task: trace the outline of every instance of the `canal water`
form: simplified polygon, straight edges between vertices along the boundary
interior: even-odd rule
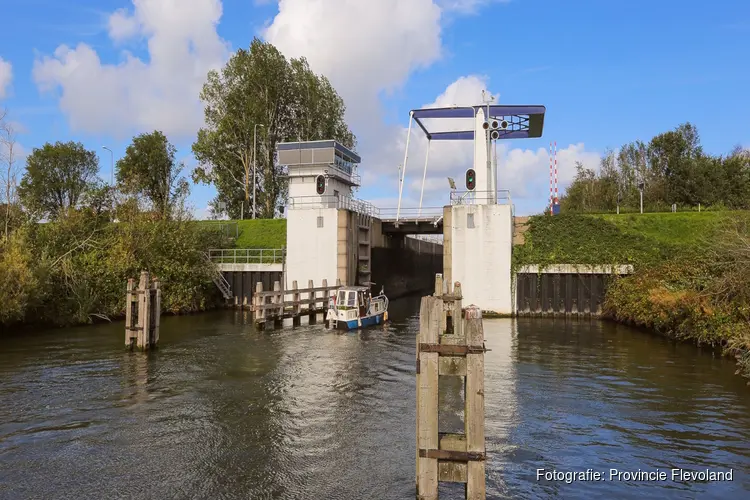
[[[122,323],[0,338],[0,499],[152,498],[157,499],[413,499],[415,490],[415,336],[418,326],[418,297],[391,303],[392,325],[357,333],[328,332],[322,325],[255,333],[246,313],[230,311],[163,319],[160,349],[147,355],[124,352]],[[485,320],[486,358],[487,498],[750,498],[750,392],[730,361],[686,345],[678,345],[644,332],[599,321]],[[610,468],[625,472],[658,470],[673,469],[732,471],[732,482],[608,480]],[[537,480],[537,469],[562,472],[597,471],[607,475],[604,481],[573,482]],[[458,390],[449,384],[440,397],[447,404],[456,403]],[[457,413],[445,410],[440,419],[447,425],[456,425]],[[456,491],[442,488],[441,499]]]

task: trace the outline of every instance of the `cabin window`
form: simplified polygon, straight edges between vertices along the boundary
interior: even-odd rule
[[[356,303],[356,292],[352,291],[351,290],[348,294],[348,298],[347,305],[349,307],[355,307]]]
[[[323,216],[318,216],[317,219],[317,227],[320,228],[324,227],[324,220]]]
[[[340,291],[338,292],[338,296],[337,303],[340,305],[344,305],[346,302],[346,292],[344,291]]]

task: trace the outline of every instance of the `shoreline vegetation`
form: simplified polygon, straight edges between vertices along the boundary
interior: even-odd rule
[[[723,354],[738,359],[738,373],[750,378],[750,267],[750,241],[747,237],[750,212],[662,213],[603,215],[564,214],[555,216],[535,216],[530,218],[524,244],[514,247],[513,264],[515,269],[527,264],[537,264],[542,269],[553,264],[633,264],[634,273],[625,277],[613,277],[608,287],[603,305],[602,318],[645,329],[670,338],[720,350]]]

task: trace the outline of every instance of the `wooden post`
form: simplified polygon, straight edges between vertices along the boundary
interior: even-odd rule
[[[316,324],[316,312],[315,308],[316,304],[315,302],[316,296],[316,292],[312,291],[314,287],[313,280],[308,280],[308,289],[310,290],[308,294],[308,308],[309,324]]]
[[[274,281],[274,292],[278,292],[273,295],[273,303],[279,306],[274,309],[275,314],[274,321],[274,328],[278,328],[283,324],[284,304],[284,295],[281,290],[281,286],[279,281]]]
[[[465,309],[465,322],[466,343],[468,350],[466,357],[465,404],[464,418],[466,438],[466,450],[469,454],[475,453],[485,457],[484,372],[484,341],[481,308],[472,305]],[[466,498],[472,500],[484,500],[486,496],[485,483],[485,460],[469,460],[467,470],[467,481]]]
[[[417,417],[417,494],[419,499],[428,500],[438,500],[438,464],[437,457],[427,456],[434,450],[438,450],[438,352],[427,352],[422,349],[422,345],[437,345],[440,320],[442,313],[442,300],[437,297],[426,296],[422,298],[420,310],[419,348],[417,369],[418,377],[417,396],[418,400]]]
[[[301,310],[300,303],[300,295],[298,291],[298,285],[295,279],[292,284],[292,291],[293,289],[292,300],[293,304],[292,321],[293,326],[300,326],[300,314]]]
[[[125,347],[132,349],[134,346],[134,342],[137,337],[137,311],[135,309],[136,296],[135,289],[135,279],[129,278],[127,282],[126,295],[126,302],[125,339]]]
[[[263,289],[263,285],[262,281],[258,281],[256,284],[255,296],[254,297],[255,304],[254,317],[254,321],[256,328],[261,329],[265,328],[265,315],[266,311],[264,307],[265,303],[265,296],[262,295]]]
[[[443,275],[439,273],[437,273],[435,279],[435,291],[434,295],[437,297],[441,297],[443,294]]]
[[[161,307],[161,292],[160,283],[158,279],[154,276],[152,285],[153,293],[152,313],[153,319],[153,329],[151,333],[151,343],[153,347],[157,346],[159,340]]]
[[[484,398],[484,342],[481,309],[472,305],[462,310],[461,284],[442,283],[442,275],[436,275],[436,295],[423,297],[420,312],[420,327],[417,343],[417,497],[421,500],[438,500],[438,481],[466,483],[465,498],[475,500],[484,500],[486,496],[485,483]],[[438,395],[439,381],[442,376],[463,376],[465,389],[464,434],[438,433]],[[453,326],[446,329],[446,323]]]
[[[151,302],[149,275],[148,271],[141,271],[138,289],[139,304],[138,317],[138,332],[137,347],[140,349],[147,349],[149,345],[150,316]]]

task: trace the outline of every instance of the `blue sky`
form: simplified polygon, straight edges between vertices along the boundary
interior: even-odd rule
[[[569,181],[576,159],[594,168],[600,153],[630,141],[649,138],[689,120],[697,125],[706,151],[725,154],[736,144],[750,146],[750,133],[744,118],[750,115],[750,67],[745,63],[750,45],[750,2],[719,0],[710,3],[680,0],[613,2],[604,1],[482,0],[345,1],[311,2],[303,0],[263,1],[76,0],[65,2],[26,0],[3,5],[4,29],[0,31],[0,58],[13,69],[9,85],[0,68],[0,106],[7,107],[19,131],[19,142],[27,152],[47,141],[77,140],[100,153],[103,177],[109,179],[109,154],[100,147],[107,144],[120,157],[133,134],[162,128],[191,167],[190,147],[201,116],[197,93],[206,70],[220,66],[231,50],[248,45],[254,35],[268,38],[289,56],[306,55],[314,69],[327,75],[348,103],[350,124],[359,138],[364,185],[357,195],[385,206],[395,202],[397,164],[402,161],[404,129],[410,109],[436,102],[477,103],[481,86],[500,94],[500,103],[546,105],[544,138],[508,143],[500,150],[499,187],[511,188],[519,214],[542,211],[548,194],[548,143],[555,139],[559,151],[561,187]],[[445,199],[448,184],[436,179],[449,175],[459,178],[466,165],[464,149],[438,154],[425,204],[440,205]],[[214,193],[211,187],[194,185],[191,200],[200,215]],[[141,61],[126,62],[125,50]],[[405,193],[412,203],[419,192]]]

